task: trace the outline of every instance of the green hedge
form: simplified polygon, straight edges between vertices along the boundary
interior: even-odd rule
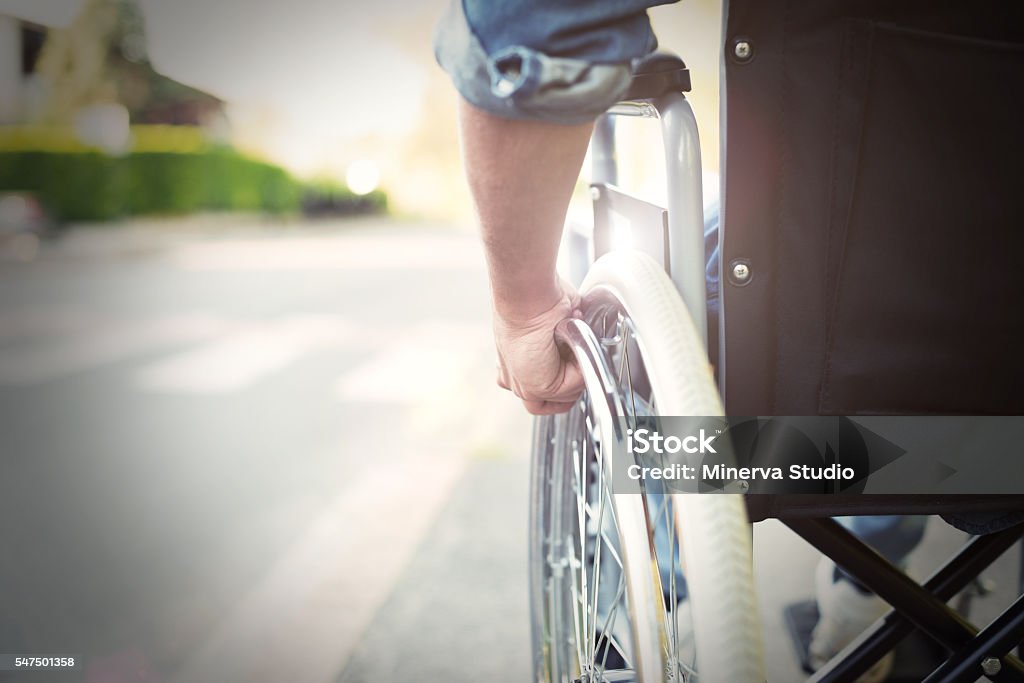
[[[0,151],[0,191],[23,191],[35,193],[58,221],[105,220],[133,214],[180,214],[203,210],[236,210],[278,213],[297,211],[301,206],[303,187],[281,168],[245,157],[229,149],[213,149],[199,152],[136,152],[123,157],[110,157],[97,152]]]

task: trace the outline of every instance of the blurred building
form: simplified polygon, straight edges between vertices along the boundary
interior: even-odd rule
[[[160,74],[152,67],[148,55],[143,18],[135,0],[86,0],[78,6],[76,15],[66,26],[47,24],[54,17],[34,10],[31,5],[11,8],[0,14],[0,124],[31,123],[64,124],[72,123],[81,110],[97,106],[121,105],[127,112],[131,123],[201,126],[223,137],[227,132],[225,102],[218,97]]]
[[[35,67],[49,27],[7,14],[0,13],[0,124],[21,123],[31,118],[34,111],[39,109],[42,96],[40,84],[34,76]]]

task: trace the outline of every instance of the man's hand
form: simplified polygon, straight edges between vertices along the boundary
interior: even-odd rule
[[[578,315],[579,295],[570,284],[561,280],[555,304],[533,316],[523,319],[510,319],[496,312],[494,319],[495,338],[498,354],[498,384],[522,399],[527,410],[536,415],[560,413],[568,411],[579,397],[583,387],[582,377],[574,359],[565,357],[556,344],[553,331],[559,322]]]

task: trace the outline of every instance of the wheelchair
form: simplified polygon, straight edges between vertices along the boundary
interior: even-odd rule
[[[1024,597],[1020,597],[990,624],[979,629],[947,603],[1024,536],[1024,524],[1010,524],[994,533],[976,536],[920,585],[831,519],[840,515],[952,515],[1006,513],[1020,519],[1024,497],[1013,495],[686,495],[648,488],[639,495],[617,493],[611,483],[612,458],[624,452],[624,426],[650,415],[782,414],[853,413],[842,403],[752,402],[775,377],[750,379],[749,359],[729,343],[749,344],[774,329],[756,319],[746,330],[734,329],[732,312],[723,312],[723,335],[708,329],[700,150],[696,121],[684,93],[689,91],[688,71],[680,58],[659,52],[637,66],[627,97],[597,122],[592,140],[594,233],[568,235],[565,245],[576,255],[571,267],[582,275],[583,316],[561,323],[556,335],[580,366],[587,389],[576,407],[565,415],[538,417],[534,426],[530,504],[530,572],[534,679],[539,682],[672,681],[751,683],[766,681],[751,548],[751,523],[777,518],[893,608],[809,680],[815,683],[853,682],[912,632],[920,632],[946,652],[946,658],[926,679],[929,683],[979,680],[1024,681],[1024,663],[1012,652],[1024,639]],[[669,194],[665,209],[628,195],[617,186],[613,121],[623,115],[658,119],[662,128]],[[727,298],[764,276],[763,264],[730,252],[727,231],[721,264],[725,304],[743,314],[745,303]],[[732,176],[726,175],[726,224],[745,210],[729,205]],[[727,140],[725,153],[757,144],[738,135]],[[708,356],[708,338],[721,349],[715,373]],[[630,250],[612,248],[622,230],[629,231]],[[736,45],[736,59],[745,59],[750,49]]]

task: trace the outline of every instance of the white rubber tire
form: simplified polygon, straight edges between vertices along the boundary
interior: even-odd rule
[[[762,639],[752,571],[751,534],[743,498],[735,494],[674,494],[674,506],[681,535],[697,654],[697,667],[700,683],[761,683],[765,682]],[[581,288],[582,295],[599,288],[611,290],[634,322],[638,343],[650,373],[649,377],[660,415],[702,416],[723,415],[723,410],[704,347],[674,284],[656,261],[642,252],[616,251],[603,256],[592,266]]]

